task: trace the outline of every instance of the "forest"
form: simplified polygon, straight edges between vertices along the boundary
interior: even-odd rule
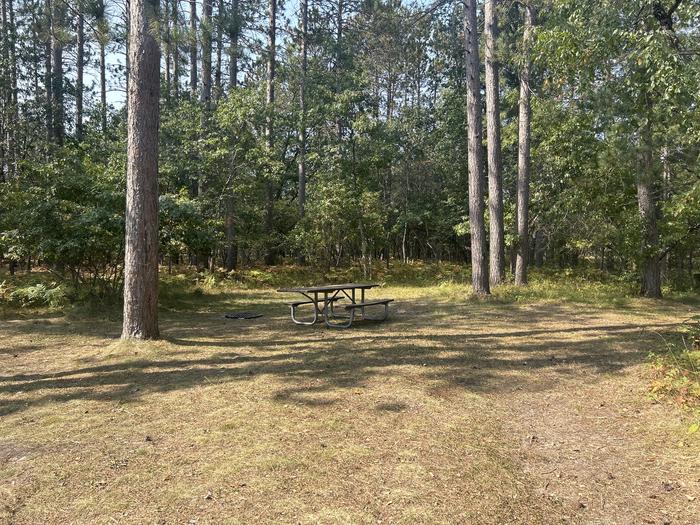
[[[11,525],[189,524],[406,525],[698,524],[700,508],[700,0],[0,0],[0,523]]]
[[[151,29],[160,46],[158,174],[159,260],[162,267],[182,265],[229,272],[253,266],[297,263],[324,268],[358,265],[366,276],[389,261],[448,261],[472,265],[475,292],[482,293],[506,280],[527,283],[527,267],[593,268],[629,279],[647,296],[660,297],[663,287],[686,290],[699,282],[694,262],[700,240],[700,114],[697,109],[700,86],[700,3],[694,0],[497,2],[470,2],[409,3],[393,0],[302,0],[298,3],[250,0],[164,1],[152,7]],[[128,61],[128,3],[99,0],[2,0],[0,159],[0,254],[9,271],[45,266],[65,280],[90,287],[100,294],[120,291],[123,273]]]

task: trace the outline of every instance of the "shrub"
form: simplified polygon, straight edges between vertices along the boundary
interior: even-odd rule
[[[64,305],[67,299],[67,294],[64,286],[56,283],[51,283],[48,285],[41,283],[16,288],[9,295],[9,303],[20,307],[39,306],[43,306],[58,307]]]

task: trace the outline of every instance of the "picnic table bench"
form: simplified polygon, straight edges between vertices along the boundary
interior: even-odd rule
[[[388,308],[393,299],[378,299],[366,300],[366,291],[379,285],[372,283],[347,283],[342,284],[302,287],[281,288],[276,291],[283,293],[298,293],[304,297],[300,300],[290,301],[286,303],[290,308],[291,319],[297,325],[314,325],[322,319],[328,328],[350,328],[355,318],[355,313],[358,309],[363,320],[382,321],[388,319]],[[306,305],[313,305],[313,317],[309,320],[298,319],[297,312],[298,308]],[[383,315],[375,317],[366,314],[366,307],[384,306]],[[349,300],[349,304],[343,305],[342,309],[347,313],[343,314],[336,313],[336,302]]]

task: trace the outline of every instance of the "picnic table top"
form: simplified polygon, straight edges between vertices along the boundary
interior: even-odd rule
[[[276,291],[280,292],[314,293],[319,292],[327,292],[352,289],[369,289],[378,286],[376,283],[345,283],[343,284],[324,285],[316,286],[311,286],[293,287],[281,288]]]

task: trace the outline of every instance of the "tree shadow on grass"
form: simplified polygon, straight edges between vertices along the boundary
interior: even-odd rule
[[[350,331],[294,326],[284,314],[233,325],[236,329],[222,330],[223,320],[208,313],[167,314],[161,325],[169,344],[152,357],[117,356],[119,360],[46,373],[0,374],[0,415],[15,413],[32,406],[82,399],[109,402],[133,402],[147,394],[187,389],[204,384],[234,383],[264,376],[275,382],[272,398],[276,401],[318,407],[334,404],[344,390],[363,386],[373,379],[406,374],[425,382],[427,389],[441,387],[481,394],[516,391],[546,391],[585,373],[593,380],[641,362],[649,350],[660,345],[659,334],[673,334],[675,325],[591,324],[600,312],[572,312],[572,308],[552,307],[503,310],[502,306],[480,305],[467,312],[456,306],[429,304],[423,317],[409,314],[425,307],[407,302],[401,315],[396,315],[392,321],[380,324],[360,323]],[[92,324],[91,336],[100,337],[113,332],[114,326]],[[63,329],[73,334],[74,325]],[[60,332],[60,327],[52,326],[50,331]],[[377,410],[392,411],[390,405]]]

